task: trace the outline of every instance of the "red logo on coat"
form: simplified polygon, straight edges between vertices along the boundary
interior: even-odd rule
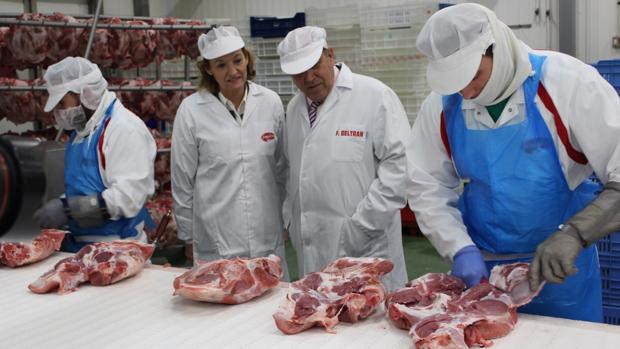
[[[365,136],[365,132],[360,130],[337,130],[336,132],[336,136],[345,137],[351,137],[364,138]]]
[[[275,134],[272,132],[265,132],[261,137],[261,139],[265,142],[267,142],[275,139]]]

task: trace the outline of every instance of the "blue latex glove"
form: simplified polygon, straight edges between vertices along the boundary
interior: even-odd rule
[[[479,249],[473,245],[465,247],[458,251],[454,257],[451,271],[451,275],[461,278],[465,283],[468,288],[479,284],[482,279],[489,279],[489,273]]]

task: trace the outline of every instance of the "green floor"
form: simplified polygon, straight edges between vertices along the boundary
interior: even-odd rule
[[[450,265],[440,257],[426,238],[417,236],[412,236],[408,234],[403,234],[403,242],[405,258],[409,280],[416,278],[428,272],[448,272]],[[298,280],[296,253],[289,241],[286,245],[286,257],[288,264],[291,281]]]

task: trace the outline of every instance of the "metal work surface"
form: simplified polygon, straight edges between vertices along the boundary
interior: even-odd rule
[[[284,335],[275,327],[272,315],[285,296],[287,284],[283,284],[260,297],[244,304],[231,306],[194,302],[173,295],[172,280],[184,270],[150,265],[135,277],[107,287],[99,287],[83,284],[77,292],[61,296],[54,293],[39,295],[30,292],[26,286],[52,267],[55,262],[69,254],[57,253],[46,261],[19,269],[0,268],[0,342],[4,348],[187,348],[412,348],[413,344],[405,331],[397,329],[390,324],[381,308],[371,317],[356,324],[340,323],[335,328],[336,334],[327,333],[318,327],[295,335]],[[516,329],[506,337],[496,340],[492,348],[542,348],[546,349],[587,348],[607,349],[617,348],[620,341],[620,327],[521,314]]]

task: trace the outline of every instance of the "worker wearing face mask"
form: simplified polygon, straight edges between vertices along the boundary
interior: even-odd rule
[[[620,228],[620,100],[615,90],[590,66],[574,58],[557,52],[532,50],[488,9],[478,4],[460,4],[438,11],[426,22],[417,39],[417,47],[429,60],[427,79],[433,91],[423,103],[408,143],[409,204],[415,212],[421,228],[442,256],[453,260],[452,273],[462,278],[470,288],[489,276],[489,271],[494,265],[522,261],[531,263],[529,276],[531,290],[538,290],[542,281],[548,281],[538,296],[521,311],[535,314],[598,322],[602,321],[601,281],[595,241]],[[589,177],[594,173],[603,184],[602,188]],[[463,182],[463,193],[459,196],[455,190]]]
[[[96,65],[81,57],[68,57],[48,68],[44,76],[49,96],[44,108],[46,112],[53,111],[58,126],[72,132],[65,151],[64,170],[65,195],[51,200],[34,213],[34,218],[43,228],[57,228],[67,225],[71,233],[65,237],[62,247],[64,251],[74,252],[90,242],[132,239],[146,242],[146,235],[143,230],[145,222],[151,222],[144,205],[154,191],[154,162],[156,147],[153,137],[141,119],[124,107],[113,92],[107,91],[107,83]]]

